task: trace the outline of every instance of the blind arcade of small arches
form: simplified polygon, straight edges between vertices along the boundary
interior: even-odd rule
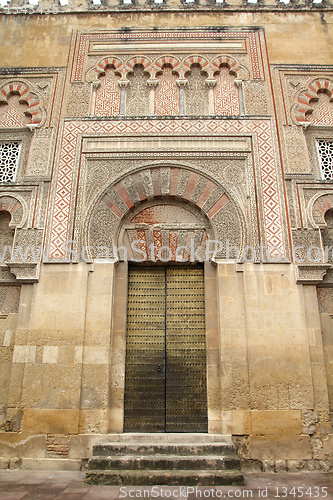
[[[239,65],[235,59],[229,56],[221,56],[209,61],[199,56],[191,56],[182,61],[172,55],[159,58],[152,62],[145,57],[137,57],[125,62],[117,58],[104,58],[97,66],[88,71],[88,80],[93,82],[93,93],[91,114],[97,116],[186,116],[206,116],[210,115],[225,116],[238,116],[244,114],[244,104],[242,88],[242,81],[247,78],[247,71]]]

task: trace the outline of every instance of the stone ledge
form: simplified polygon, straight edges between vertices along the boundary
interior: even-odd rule
[[[25,470],[42,470],[65,471],[78,471],[82,469],[83,465],[82,460],[64,459],[57,459],[53,458],[47,459],[37,459],[23,458],[21,464],[20,469]]]
[[[313,2],[303,3],[290,1],[287,5],[282,2],[259,1],[256,3],[249,3],[237,4],[232,1],[219,3],[202,2],[201,6],[197,1],[187,3],[180,0],[178,4],[165,2],[161,4],[156,4],[153,2],[125,4],[118,2],[104,2],[100,4],[95,4],[86,0],[72,0],[69,4],[65,5],[56,4],[57,12],[52,9],[50,15],[83,13],[90,12],[88,13],[96,12],[96,14],[104,13],[153,12],[151,13],[172,12],[212,12],[217,11],[240,12],[293,12],[332,11],[332,5],[329,0],[325,0],[318,4]],[[0,8],[0,14],[20,15],[24,15],[23,5],[19,5],[19,9],[14,8],[15,2],[13,1]],[[50,7],[40,0],[38,5],[29,5],[34,8],[29,10],[30,15],[38,15],[43,16]],[[45,11],[41,13],[40,11],[44,6]]]

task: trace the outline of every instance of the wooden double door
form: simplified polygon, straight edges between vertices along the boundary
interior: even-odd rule
[[[207,432],[206,342],[205,334],[204,285],[203,267],[197,266],[158,266],[154,267],[129,267],[127,327],[124,409],[124,432]]]

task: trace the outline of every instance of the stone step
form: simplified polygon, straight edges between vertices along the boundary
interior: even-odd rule
[[[108,434],[103,438],[103,442],[108,443],[116,442],[147,443],[186,443],[190,444],[197,443],[195,444],[204,443],[219,443],[232,444],[230,436],[216,434],[200,433],[116,433],[114,434]]]
[[[179,455],[183,456],[204,455],[219,455],[217,456],[230,455],[236,452],[233,443],[209,443],[205,444],[167,443],[156,444],[156,443],[134,444],[130,442],[126,443],[124,442],[120,443],[114,442],[116,443],[98,443],[93,446],[93,456],[132,455],[153,455],[157,454],[164,455]]]
[[[243,477],[240,471],[240,463],[237,457],[235,448],[230,436],[200,434],[132,433],[108,435],[102,441],[93,445],[93,456],[89,461],[86,476],[87,481],[91,484],[104,484],[134,486],[162,485],[191,486],[205,486],[243,484]]]
[[[179,470],[232,470],[240,470],[240,462],[236,456],[217,456],[213,455],[197,456],[163,455],[156,454],[148,456],[132,456],[126,455],[103,457],[92,457],[89,462],[89,470],[139,470],[164,470],[168,471]]]
[[[152,470],[143,472],[139,470],[130,471],[118,470],[93,471],[88,470],[86,474],[86,480],[88,484],[120,485],[133,486],[163,485],[176,486],[212,486],[235,485],[241,485],[245,483],[241,472],[237,471],[229,471],[201,470],[197,471],[179,470],[166,471]]]

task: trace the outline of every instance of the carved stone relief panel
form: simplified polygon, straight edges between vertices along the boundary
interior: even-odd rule
[[[208,105],[208,88],[205,81],[208,76],[207,74],[202,72],[201,67],[197,64],[191,66],[191,72],[185,74],[185,76],[188,81],[185,94],[185,114],[191,116],[204,116],[209,114]]]
[[[99,257],[108,259],[113,258],[113,250],[116,243],[114,236],[114,229],[119,221],[119,219],[104,203],[100,202],[96,204],[91,215],[89,234],[87,240],[90,250],[89,255],[91,258],[95,258]]]
[[[0,211],[0,244],[1,260],[0,264],[3,264],[6,260],[10,260],[11,254],[11,250],[13,245],[14,233],[14,229],[10,226],[11,218],[12,218],[10,213],[6,211]]]
[[[115,116],[119,115],[120,111],[120,89],[118,83],[120,77],[116,74],[114,69],[108,68],[105,73],[105,75],[100,77],[100,85],[96,92],[95,115],[98,116]]]
[[[244,97],[245,105],[245,111],[247,115],[257,115],[264,116],[270,114],[269,110],[268,101],[266,90],[266,83],[264,82],[245,81],[243,84]]]
[[[91,86],[86,83],[76,82],[70,86],[69,96],[67,105],[66,116],[71,118],[88,116],[90,107],[91,95]]]
[[[42,128],[34,130],[33,145],[31,149],[28,168],[25,174],[25,179],[33,178],[35,180],[36,178],[49,180],[51,175],[53,147],[49,147],[53,145],[56,139],[56,130],[53,128]]]
[[[322,258],[323,258],[321,246],[321,240],[320,231],[317,229],[306,229],[301,228],[292,230],[292,236],[294,248],[294,258],[296,263],[301,265],[310,264],[322,264],[323,262]]]
[[[217,82],[216,86],[214,90],[215,106],[215,114],[222,116],[238,116],[240,112],[239,100],[238,91],[234,83],[235,77],[229,74],[229,69],[224,67],[220,68],[220,74],[216,76]]]
[[[326,93],[322,92],[318,96],[317,102],[313,102],[312,107],[313,111],[308,118],[312,125],[324,125],[333,126],[333,103],[330,96]]]
[[[149,115],[149,88],[147,82],[149,75],[144,69],[142,65],[137,65],[134,67],[134,71],[127,76],[129,83],[126,89],[126,116],[145,116]]]
[[[179,115],[180,111],[180,96],[179,89],[176,83],[177,77],[169,66],[164,66],[162,73],[158,77],[159,83],[156,89],[155,96],[155,115],[162,116],[168,116]]]
[[[301,127],[293,126],[283,126],[284,134],[284,138],[288,169],[286,169],[286,172],[294,174],[301,174],[310,172],[310,167],[308,155],[308,151],[304,133],[304,131]]]
[[[333,288],[331,287],[317,287],[317,294],[319,309],[320,313],[326,313],[332,315],[333,313]]]
[[[8,97],[6,105],[2,101],[0,104],[0,127],[13,128],[24,127],[31,122],[32,118],[28,113],[28,103],[20,102],[22,96],[13,94]]]
[[[324,248],[326,247],[331,249],[330,251],[327,250],[325,256],[328,263],[333,264],[333,252],[332,254],[333,246],[333,210],[331,209],[326,212],[325,217],[326,227],[322,228],[321,231],[322,241]]]
[[[19,306],[21,286],[15,286],[11,285],[11,286],[0,285],[0,319],[12,313],[17,313]]]

